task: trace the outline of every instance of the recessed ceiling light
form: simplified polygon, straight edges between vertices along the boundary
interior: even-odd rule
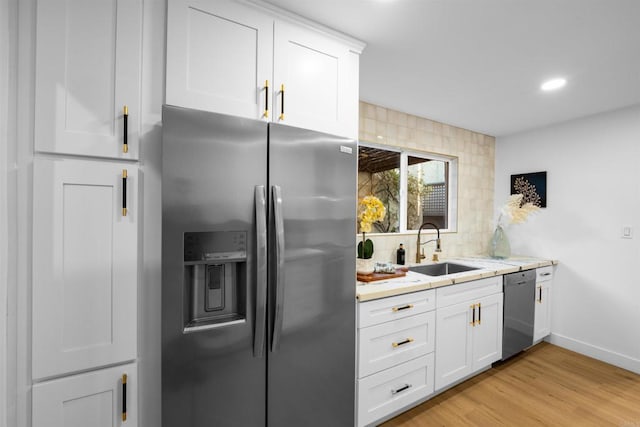
[[[565,86],[567,81],[563,78],[555,78],[544,82],[541,86],[541,90],[545,91],[549,91],[556,90]]]

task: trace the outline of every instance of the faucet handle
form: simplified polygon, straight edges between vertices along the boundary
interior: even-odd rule
[[[432,261],[434,262],[438,262],[439,260],[438,254],[434,252],[432,257]]]
[[[424,252],[424,248],[422,248],[420,257],[421,259],[425,259],[426,257]]]

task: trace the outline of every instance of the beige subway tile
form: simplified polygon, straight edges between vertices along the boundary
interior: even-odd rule
[[[367,104],[365,108],[365,117],[369,119],[375,119],[376,117],[376,106],[375,106],[371,104]]]
[[[414,129],[418,128],[417,127],[417,117],[413,115],[408,115],[407,118],[407,127]]]
[[[376,125],[376,121],[375,120],[370,118],[366,118],[365,120],[364,127],[366,132],[370,134],[374,134],[377,133]]]
[[[376,109],[376,120],[383,122],[386,122],[387,120],[387,109],[383,107],[377,106]]]
[[[399,126],[404,126],[405,128],[408,124],[408,115],[405,113],[399,112],[396,117],[397,123]]]

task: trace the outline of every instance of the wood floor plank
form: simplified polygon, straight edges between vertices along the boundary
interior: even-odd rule
[[[640,375],[607,364],[547,343],[541,343],[533,348],[447,391],[383,424],[382,427],[476,426],[480,427],[517,426],[522,427],[547,426],[561,426],[600,427],[605,426],[640,427]]]

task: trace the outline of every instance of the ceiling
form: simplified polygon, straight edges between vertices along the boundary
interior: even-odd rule
[[[589,115],[640,103],[640,0],[266,0],[270,3],[359,39],[367,43],[360,62],[360,100],[495,136],[503,136]],[[544,80],[559,76],[567,78],[567,87],[555,92],[543,92],[538,88]]]

